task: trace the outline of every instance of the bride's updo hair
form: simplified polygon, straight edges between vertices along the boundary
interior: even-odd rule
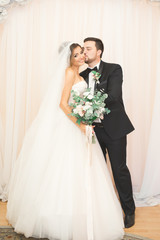
[[[70,47],[71,53],[72,53],[74,49],[78,47],[83,48],[77,43],[72,43]]]
[[[59,46],[58,52],[60,53],[71,43],[68,41],[64,42]],[[83,48],[77,43],[72,43],[70,46],[70,52],[71,50],[70,54],[72,55],[73,50],[77,47]]]
[[[73,50],[78,47],[83,48],[77,43],[72,43],[70,47],[71,55],[70,54],[70,58],[71,60]]]
[[[78,47],[80,47],[82,50],[82,47],[77,43],[75,43],[67,41],[65,42],[63,42],[59,47],[58,52],[61,59],[66,59],[67,65],[70,66],[72,55],[74,49]]]

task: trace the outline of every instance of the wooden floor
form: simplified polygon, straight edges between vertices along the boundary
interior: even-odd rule
[[[124,230],[128,233],[136,234],[142,236],[147,237],[153,240],[160,240],[160,205],[152,207],[145,207],[137,208],[136,211],[136,222],[134,226],[132,228],[126,229]],[[0,226],[8,226],[9,224],[6,219],[5,217],[6,215],[6,208],[7,204],[0,201]]]

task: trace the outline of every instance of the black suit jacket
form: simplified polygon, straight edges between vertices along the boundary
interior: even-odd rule
[[[111,111],[107,116],[107,113],[104,117],[104,120],[102,120],[103,125],[106,132],[112,139],[116,139],[120,138],[133,131],[135,129],[134,128],[125,111],[124,105],[122,97],[122,85],[123,79],[121,66],[117,64],[108,63],[101,61],[98,73],[102,74],[99,80],[101,82],[96,86],[97,90],[103,89],[108,95],[108,97],[106,100],[106,107],[108,107]],[[79,74],[86,80],[87,84],[88,82],[88,75],[87,70],[84,71]]]

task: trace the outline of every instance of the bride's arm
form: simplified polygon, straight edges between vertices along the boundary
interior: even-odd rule
[[[65,78],[65,82],[61,97],[60,106],[60,107],[70,120],[78,126],[81,130],[81,131],[85,133],[86,129],[86,125],[81,123],[80,125],[76,123],[77,119],[76,117],[72,116],[71,115],[71,108],[68,104],[69,99],[70,97],[71,91],[74,81],[75,77],[75,73],[71,70],[73,69],[66,69]]]

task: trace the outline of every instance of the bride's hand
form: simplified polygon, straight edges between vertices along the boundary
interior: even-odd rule
[[[79,127],[80,127],[81,131],[85,134],[86,134],[86,124],[81,123]],[[94,136],[94,127],[96,126],[91,126],[92,128],[92,133]]]
[[[86,134],[86,125],[82,123],[80,123],[79,127],[81,131],[85,134]]]

